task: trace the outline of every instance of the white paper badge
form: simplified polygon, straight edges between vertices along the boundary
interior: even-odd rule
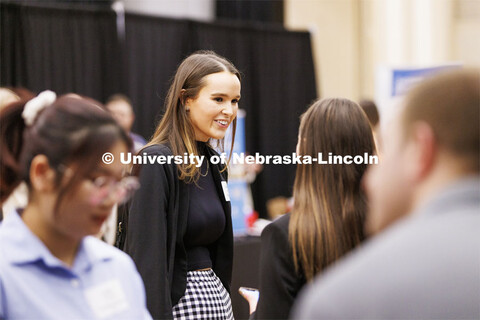
[[[229,191],[228,190],[228,186],[226,181],[223,181],[221,182],[224,194],[225,199],[226,201],[230,201]]]
[[[99,319],[103,319],[119,313],[128,310],[129,306],[122,287],[118,280],[111,280],[98,285],[94,286],[85,290],[84,293],[86,297],[87,301],[96,317]]]

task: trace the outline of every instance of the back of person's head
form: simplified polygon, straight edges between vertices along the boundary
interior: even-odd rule
[[[364,99],[359,102],[359,105],[363,110],[367,116],[368,119],[371,125],[372,129],[376,128],[379,123],[379,116],[378,109],[374,101]]]
[[[442,150],[449,153],[467,171],[479,173],[480,169],[480,70],[462,70],[439,75],[419,85],[408,96],[403,113],[403,122],[402,129],[407,138],[414,133],[413,126],[419,122],[424,122],[430,126],[435,137],[435,141]]]
[[[34,158],[39,155],[43,155],[47,158],[49,166],[56,171],[56,183],[58,187],[65,173],[63,169],[67,167],[74,167],[74,174],[67,185],[62,187],[58,198],[57,205],[61,202],[63,197],[71,191],[96,168],[101,161],[102,155],[116,143],[123,142],[128,149],[131,145],[131,141],[125,133],[108,113],[97,104],[87,99],[78,97],[66,96],[55,99],[54,92],[44,92],[36,98],[28,102],[22,100],[11,104],[0,112],[0,122],[1,138],[0,145],[1,201],[3,202],[21,181],[25,181],[30,190],[34,192],[30,179],[30,167]]]
[[[195,132],[185,105],[187,100],[196,98],[201,90],[206,84],[205,77],[212,74],[223,72],[229,72],[241,79],[240,73],[234,65],[225,58],[218,55],[212,51],[199,51],[190,55],[179,65],[167,94],[165,101],[165,112],[154,134],[152,139],[148,145],[155,144],[168,143],[175,155],[182,155],[185,153],[198,154],[195,141]],[[180,180],[193,181],[199,174],[199,168],[194,164],[183,164],[178,166]],[[232,124],[232,133],[231,150],[233,150],[233,142],[235,137],[236,121],[236,117]],[[223,147],[223,139],[217,142],[217,146]]]
[[[311,280],[314,275],[358,244],[364,239],[363,226],[366,210],[366,201],[361,185],[361,180],[368,164],[344,164],[301,164],[297,166],[294,188],[294,204],[291,216],[289,231],[296,266],[301,268],[307,279]],[[299,133],[299,144],[296,150],[303,156],[319,157],[320,152],[325,161],[329,154],[340,156],[375,155],[375,146],[369,122],[361,108],[355,103],[347,99],[335,98],[316,101],[302,116]]]
[[[471,174],[480,174],[480,70],[457,70],[434,76],[422,82],[407,95],[403,108],[386,133],[384,139],[384,153],[380,165],[370,170],[366,178],[371,207],[368,218],[367,228],[370,233],[375,233],[390,225],[399,218],[406,216],[449,184]]]

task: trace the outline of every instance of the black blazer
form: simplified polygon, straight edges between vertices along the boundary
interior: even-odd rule
[[[260,296],[256,311],[251,318],[262,319],[288,319],[291,308],[298,293],[306,282],[305,278],[302,274],[295,271],[291,246],[288,237],[288,229],[290,218],[290,212],[268,225],[263,231],[261,237],[260,278]]]
[[[172,308],[181,298],[186,290],[187,260],[184,238],[187,223],[189,204],[189,189],[187,184],[178,179],[176,164],[155,164],[141,165],[139,176],[141,186],[134,196],[129,206],[128,219],[124,249],[134,260],[145,284],[148,308],[154,319],[172,319]],[[222,166],[210,164],[210,169],[213,175],[216,187],[226,215],[226,226],[222,235],[212,247],[212,268],[227,290],[230,291],[233,255],[233,237],[230,202],[225,199],[221,182],[227,180],[227,171],[221,172]],[[156,155],[173,155],[168,145],[153,145],[142,150],[139,154]],[[208,147],[208,158],[217,153]]]

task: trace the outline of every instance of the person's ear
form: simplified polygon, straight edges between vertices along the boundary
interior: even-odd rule
[[[413,148],[412,153],[413,156],[410,164],[412,169],[411,173],[414,180],[421,180],[427,176],[430,173],[434,166],[438,149],[435,135],[431,126],[424,122],[417,122],[412,125],[412,132],[411,136],[412,148]]]
[[[181,89],[180,94],[180,99],[182,103],[182,104],[187,112],[190,111],[190,104],[192,99],[186,97],[186,91],[185,89]]]
[[[38,155],[33,158],[31,163],[29,175],[31,184],[33,189],[38,191],[49,192],[55,190],[55,181],[56,173],[54,169],[50,167],[48,159],[45,155]]]

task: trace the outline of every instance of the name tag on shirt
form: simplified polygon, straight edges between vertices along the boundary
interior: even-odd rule
[[[129,306],[121,284],[118,280],[111,280],[87,289],[84,291],[87,301],[96,317],[99,319],[103,319],[111,316],[123,311],[128,310]]]
[[[226,201],[230,201],[229,191],[228,190],[228,186],[226,181],[223,181],[221,182],[222,186],[224,195]]]

